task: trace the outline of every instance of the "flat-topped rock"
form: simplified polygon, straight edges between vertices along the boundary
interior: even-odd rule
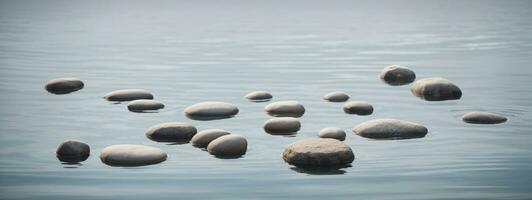
[[[344,141],[346,137],[346,135],[345,131],[339,128],[333,127],[327,127],[329,128],[325,128],[319,131],[318,136],[318,137],[323,138],[327,138],[336,139],[340,141]]]
[[[274,135],[291,135],[296,134],[298,130],[299,131],[301,126],[300,122],[297,118],[289,117],[280,117],[276,118],[273,118],[266,121],[263,126],[264,130],[268,133]]]
[[[192,105],[186,108],[184,111],[187,116],[192,119],[201,120],[205,120],[220,119],[233,117],[235,115],[240,111],[234,104],[224,102],[214,101],[206,101],[208,102],[203,102]]]
[[[211,142],[219,137],[230,134],[230,132],[220,129],[206,129],[199,132],[192,137],[191,142],[193,146],[201,148],[206,148],[210,142]]]
[[[217,138],[210,142],[207,147],[208,152],[211,154],[221,158],[235,158],[240,157],[246,153],[247,149],[247,140],[243,137],[239,135],[231,134],[229,135],[225,135]]]
[[[128,103],[127,107],[129,111],[136,112],[140,112],[153,111],[161,109],[165,107],[164,104],[159,101],[155,100],[145,99],[141,99],[137,100],[134,100]]]
[[[414,81],[416,77],[415,72],[410,69],[404,66],[398,65],[391,65],[386,67],[381,71],[380,76],[381,80],[390,85],[391,85],[395,86],[408,84]]]
[[[501,115],[495,113],[485,112],[481,112],[475,111],[477,112],[470,112],[463,115],[462,120],[465,122],[475,124],[495,124],[502,123],[507,121],[507,118]]]
[[[265,91],[254,91],[245,95],[245,98],[250,101],[257,102],[262,102],[271,100],[273,97],[269,92]]]
[[[302,105],[296,101],[278,101],[268,104],[264,109],[267,113],[273,116],[280,117],[300,117],[305,113],[305,109],[303,105]]]
[[[403,120],[391,119],[376,119],[368,121],[362,123],[353,128],[353,132],[363,137],[375,139],[400,139],[419,138],[423,137],[428,133],[428,129],[422,125],[416,123]]]
[[[149,139],[158,142],[173,142],[182,143],[189,142],[194,135],[196,134],[197,130],[195,127],[187,123],[177,122],[165,122],[167,123],[162,123],[154,125],[147,130],[146,135]]]
[[[66,94],[77,91],[83,88],[84,87],[84,83],[78,78],[64,77],[66,78],[58,78],[50,80],[49,80],[45,86],[45,89],[49,92],[55,94],[61,95],[62,94]]]
[[[332,102],[343,102],[347,101],[350,97],[345,93],[341,91],[335,91],[327,94],[323,97],[324,100]]]
[[[143,89],[122,89],[120,90],[116,90],[108,93],[104,95],[104,99],[108,100],[109,101],[130,101],[140,99],[153,99],[153,95],[148,91]]]
[[[67,140],[59,145],[56,151],[56,155],[59,160],[64,162],[75,163],[79,162],[84,161],[89,157],[90,153],[90,149],[89,145],[83,142],[76,140]]]
[[[121,144],[119,145],[115,145],[109,146],[105,148],[101,151],[100,158],[102,162],[108,165],[113,166],[138,166],[156,164],[165,161],[168,155],[161,149],[153,147],[141,145],[129,144]]]
[[[373,109],[372,105],[367,102],[363,101],[350,101],[346,103],[345,103],[343,107],[344,112],[348,114],[365,115],[370,115],[373,113]]]
[[[437,78],[427,78],[415,81],[411,86],[411,92],[416,96],[420,98],[424,99],[428,101],[434,101],[455,100],[460,99],[462,95],[460,88],[448,80],[443,78],[435,77]]]
[[[353,162],[355,157],[350,147],[339,140],[327,138],[313,138],[311,139],[306,139],[295,142],[289,145],[284,149],[283,158],[289,164],[300,167],[340,167],[348,165]]]

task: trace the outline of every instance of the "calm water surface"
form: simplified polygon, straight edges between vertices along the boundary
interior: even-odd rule
[[[197,198],[240,199],[278,198],[305,199],[524,199],[532,198],[532,88],[532,1],[395,1],[391,2],[327,1],[155,1],[0,1],[0,177],[0,199],[193,199]],[[352,167],[336,171],[310,172],[293,168],[282,160],[281,153],[286,145],[298,140],[314,137],[320,129],[330,126],[340,127],[349,132],[345,142],[355,151],[356,158]],[[169,121],[189,122],[200,129],[221,128],[245,136],[249,141],[248,153],[241,159],[218,159],[188,144],[168,145],[150,141],[143,134],[153,124]],[[378,79],[378,72],[388,64],[404,64],[416,71],[418,78],[437,76],[445,77],[460,86],[464,94],[460,101],[428,102],[414,97],[407,86],[390,87]],[[303,127],[296,137],[271,136],[260,127],[270,117],[263,112],[264,103],[251,103],[242,99],[246,93],[257,89],[270,91],[276,100],[297,100],[306,106],[308,112],[301,118]],[[422,123],[429,128],[426,138],[408,140],[378,141],[362,138],[349,130],[361,122],[376,118],[398,118]],[[123,143],[143,144],[163,148],[170,155],[167,161],[157,165],[131,168],[113,167],[102,164],[98,158],[100,150],[109,145]],[[123,88],[143,88],[151,91],[167,107],[160,112],[145,114],[128,112],[125,105],[107,102],[101,98],[106,92]],[[240,107],[240,113],[232,119],[210,121],[194,121],[185,117],[182,111],[186,106],[206,100],[230,101]],[[88,160],[79,165],[63,165],[55,157],[55,148],[65,139],[78,139],[91,144],[92,152]],[[350,94],[353,100],[370,101],[376,110],[371,116],[345,115],[341,104],[324,102],[320,97],[333,90],[342,90]],[[85,83],[85,89],[68,95],[51,95],[42,88],[48,79],[64,76],[80,77]],[[500,113],[510,118],[507,123],[496,125],[474,125],[461,122],[461,114],[475,110]]]

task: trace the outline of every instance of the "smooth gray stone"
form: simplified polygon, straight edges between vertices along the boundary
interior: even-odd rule
[[[165,107],[163,103],[160,102],[155,100],[144,99],[140,99],[138,100],[134,100],[128,103],[127,107],[129,111],[136,112],[152,111],[161,109]]]
[[[147,132],[146,131],[146,136],[151,140],[158,142],[171,142],[182,143],[189,142],[194,135],[196,134],[197,130],[194,126],[186,123],[176,122],[167,122],[163,123],[157,124],[149,128]]]
[[[395,86],[408,84],[414,81],[416,77],[415,72],[410,69],[404,66],[396,65],[391,65],[386,67],[381,71],[380,76],[381,80],[382,80],[388,84],[391,85]]]
[[[225,135],[217,138],[210,142],[207,147],[208,152],[211,154],[221,158],[235,158],[240,157],[246,153],[247,149],[247,140],[243,137],[239,135],[231,134],[229,135]]]
[[[65,77],[67,78],[58,78],[50,80],[49,80],[45,86],[46,90],[51,93],[60,95],[61,94],[66,94],[77,91],[83,88],[84,87],[84,83],[78,78],[71,78]]]
[[[462,118],[464,122],[475,124],[495,124],[502,123],[507,121],[507,118],[501,115],[495,113],[485,112],[470,112],[465,114]]]
[[[335,91],[327,94],[323,97],[324,100],[332,102],[343,102],[347,101],[350,97],[345,93],[341,91]]]
[[[65,162],[69,162],[74,163],[86,160],[89,157],[90,153],[90,149],[89,145],[83,142],[75,140],[69,140],[64,142],[59,145],[56,151],[56,155],[59,160]]]
[[[423,137],[427,134],[428,130],[427,128],[421,125],[416,123],[403,120],[391,119],[377,119],[368,121],[362,123],[353,128],[353,132],[363,137],[377,139],[400,139],[419,138]]]
[[[460,99],[462,95],[460,88],[448,80],[443,78],[435,77],[437,78],[427,78],[415,81],[411,86],[411,92],[416,96],[420,98],[424,99],[428,101],[434,101],[455,100]]]
[[[306,139],[295,142],[289,145],[284,149],[283,158],[289,164],[300,167],[339,167],[348,165],[353,162],[355,157],[350,147],[339,140],[327,138],[313,138],[311,139]]]
[[[273,97],[271,94],[266,91],[254,91],[245,95],[245,98],[249,100],[249,101],[260,102],[268,101],[272,99]]]
[[[140,99],[153,99],[153,95],[148,91],[143,89],[120,89],[122,90],[118,90],[110,92],[105,95],[104,94],[104,99],[106,99],[109,101],[130,101]]]
[[[346,137],[346,132],[343,130],[339,128],[333,127],[327,127],[329,128],[325,128],[319,131],[318,136],[318,137],[323,138],[327,138],[336,139],[342,141],[344,141]]]
[[[300,122],[297,118],[289,117],[280,117],[276,118],[273,118],[266,121],[263,126],[264,130],[268,133],[269,133],[273,135],[291,135],[296,134],[298,130],[299,131],[301,126]]]
[[[239,109],[234,105],[230,103],[214,101],[209,101],[205,102],[199,103],[187,107],[184,111],[186,115],[190,118],[199,120],[203,120],[220,119],[233,117],[235,115],[239,112]]]
[[[351,101],[346,103],[345,103],[343,108],[345,113],[349,114],[366,115],[371,115],[373,112],[373,107],[368,102],[362,101]]]
[[[269,114],[273,116],[280,117],[300,117],[305,113],[305,109],[303,105],[302,105],[296,101],[279,101],[271,103],[269,105],[265,106],[264,110]]]
[[[207,129],[199,132],[192,137],[191,142],[193,146],[201,148],[206,148],[210,142],[211,142],[219,137],[230,134],[229,132],[221,129]]]
[[[101,151],[100,158],[102,162],[108,165],[113,166],[138,166],[156,164],[162,162],[166,160],[167,156],[166,152],[158,148],[148,146],[131,144],[122,144],[116,145],[109,146],[105,148]]]

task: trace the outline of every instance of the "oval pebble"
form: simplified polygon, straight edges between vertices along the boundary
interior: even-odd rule
[[[502,123],[507,121],[507,118],[501,115],[495,113],[485,112],[480,112],[476,111],[478,112],[470,112],[463,115],[462,120],[465,122],[475,124],[495,124]]]
[[[408,84],[414,81],[416,77],[415,72],[410,69],[404,66],[398,65],[391,65],[386,67],[381,71],[380,76],[381,80],[390,85],[395,86]]]
[[[105,99],[109,101],[130,101],[140,99],[153,99],[153,95],[148,91],[143,89],[120,89],[122,90],[118,90],[110,92],[104,95],[104,99]]]
[[[281,117],[277,118],[273,118],[266,121],[263,126],[264,130],[268,133],[274,135],[291,135],[296,134],[298,130],[299,131],[301,126],[300,122],[297,118],[289,117]]]
[[[105,148],[101,151],[100,158],[102,162],[108,165],[113,166],[138,166],[156,164],[162,162],[166,160],[167,156],[166,152],[158,148],[148,146],[131,144],[121,144],[109,146]]]
[[[368,102],[362,101],[351,101],[346,103],[345,103],[343,108],[344,112],[348,114],[365,115],[371,115],[373,112],[373,107]]]
[[[230,134],[229,132],[221,129],[207,129],[199,132],[192,137],[191,142],[193,146],[201,148],[206,148],[210,142],[218,138],[219,137]]]
[[[83,142],[75,140],[69,140],[64,142],[59,145],[56,151],[56,155],[59,160],[64,162],[73,163],[84,161],[89,157],[90,153],[90,149],[89,145]]]
[[[323,138],[327,138],[336,139],[340,141],[344,141],[346,137],[346,132],[343,130],[339,128],[331,127],[327,127],[329,128],[325,128],[319,131],[318,136],[318,137]]]
[[[278,101],[265,106],[264,110],[269,114],[276,117],[301,117],[305,113],[305,109],[303,105],[302,105],[296,101]]]
[[[196,134],[197,130],[194,126],[186,123],[176,122],[168,122],[157,124],[151,127],[147,130],[146,135],[149,139],[158,142],[175,142],[180,143],[189,142],[194,135]]]
[[[164,104],[159,101],[146,99],[140,99],[138,100],[134,100],[128,103],[127,107],[129,111],[136,112],[153,111],[161,109],[165,107]]]
[[[49,80],[45,86],[45,89],[49,92],[55,94],[61,95],[62,94],[66,94],[77,91],[83,88],[84,87],[84,83],[78,78],[72,78],[66,77],[64,78],[58,78],[50,80]]]
[[[283,158],[289,164],[299,167],[343,167],[348,165],[353,162],[355,157],[350,147],[339,140],[327,138],[313,138],[311,139],[306,139],[295,142],[289,145],[284,149]]]
[[[266,91],[254,91],[245,95],[245,98],[249,100],[249,101],[258,102],[263,102],[271,100],[273,97],[271,94]]]
[[[415,81],[410,88],[412,93],[416,96],[420,98],[424,99],[428,101],[436,101],[455,100],[460,99],[462,95],[460,88],[448,80],[443,78],[435,77],[437,78],[427,78]]]
[[[324,100],[332,102],[343,102],[347,101],[350,97],[345,93],[340,91],[336,91],[326,94],[323,98]]]
[[[208,152],[211,154],[221,158],[235,158],[240,157],[246,153],[247,149],[247,140],[243,137],[239,135],[231,134],[229,135],[225,135],[217,138],[210,142],[207,147]]]
[[[230,103],[213,101],[204,102],[195,104],[187,107],[184,111],[188,118],[199,120],[208,120],[228,118],[232,117],[238,113],[239,109],[234,105]]]
[[[368,121],[362,123],[353,128],[353,132],[363,137],[375,139],[402,139],[419,138],[423,137],[427,134],[428,130],[427,128],[421,125],[416,123],[403,120],[391,119],[377,119]]]

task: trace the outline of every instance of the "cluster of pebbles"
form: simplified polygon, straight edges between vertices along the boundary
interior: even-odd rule
[[[205,149],[214,156],[220,158],[237,158],[246,154],[248,142],[245,138],[222,129],[207,129],[199,131],[191,124],[179,122],[167,122],[154,125],[147,130],[145,134],[148,139],[157,142],[178,143],[176,144],[190,143],[195,147]],[[343,142],[346,138],[346,132],[340,128],[328,127],[319,131],[316,138],[300,140],[288,145],[283,152],[282,157],[287,163],[299,167],[316,167],[339,168],[348,166],[354,161],[355,157],[351,148]],[[447,79],[436,77],[417,80],[414,71],[406,67],[398,65],[391,65],[383,69],[380,74],[381,80],[392,86],[398,86],[411,84],[410,89],[413,95],[427,101],[443,101],[460,99],[462,95],[460,88]],[[359,124],[352,129],[355,134],[365,138],[376,139],[408,139],[425,137],[428,132],[427,128],[420,124],[406,120],[385,118],[370,120]],[[103,163],[113,166],[138,166],[155,164],[165,161],[168,157],[165,151],[155,147],[133,144],[117,144],[101,149],[100,158]],[[301,127],[300,119],[305,113],[305,107],[297,101],[276,101],[265,106],[264,111],[273,118],[264,121],[263,127],[264,131],[272,135],[296,135]],[[153,95],[149,91],[142,89],[123,89],[110,92],[104,95],[105,100],[119,102],[128,102],[127,107],[130,112],[155,112],[164,108],[164,104],[154,99]],[[216,120],[233,117],[239,113],[238,107],[231,103],[215,101],[196,103],[184,109],[185,115],[191,119],[198,120]],[[60,144],[56,152],[57,157],[60,161],[68,163],[76,163],[86,160],[90,154],[90,146],[78,140],[69,140]],[[374,111],[373,105],[365,101],[349,101],[350,96],[343,91],[334,91],[323,96],[323,100],[331,102],[344,102],[343,109],[346,114],[363,115],[371,115]],[[84,87],[84,83],[78,78],[60,78],[51,80],[46,84],[45,89],[51,93],[59,95],[66,94],[80,90]],[[494,124],[506,122],[507,118],[498,114],[487,112],[470,112],[463,115],[462,120],[467,123],[480,124]],[[272,99],[273,95],[265,91],[255,91],[243,96],[250,102],[266,102]]]

